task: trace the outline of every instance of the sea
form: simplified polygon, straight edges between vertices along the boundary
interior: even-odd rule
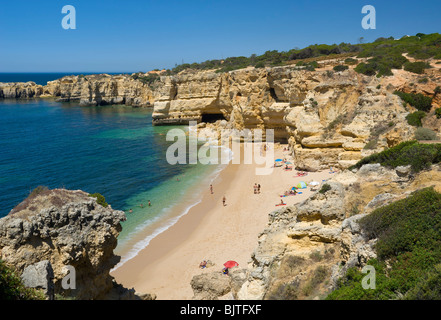
[[[167,133],[172,129],[189,130],[187,126],[152,126],[152,109],[136,108],[125,106],[107,106],[87,107],[74,103],[63,103],[48,99],[36,99],[34,100],[0,100],[0,218],[7,215],[12,209],[27,197],[32,190],[38,186],[45,186],[51,189],[62,188],[102,194],[113,209],[125,211],[127,220],[122,223],[122,230],[115,253],[122,257],[120,266],[148,245],[153,238],[173,225],[193,207],[199,203],[203,193],[226,165],[182,164],[170,165],[166,159],[167,149],[175,142],[166,140]],[[22,75],[5,79],[5,73],[0,80],[5,82],[24,81],[32,81],[43,84],[53,78],[53,74],[27,78]],[[220,150],[229,154],[230,150]]]

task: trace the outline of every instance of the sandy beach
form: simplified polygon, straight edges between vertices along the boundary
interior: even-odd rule
[[[141,293],[155,293],[158,300],[189,300],[194,295],[190,285],[192,277],[201,273],[222,270],[224,263],[229,260],[237,261],[240,267],[246,267],[257,244],[258,236],[266,227],[269,213],[280,208],[276,206],[282,199],[289,206],[307,199],[313,193],[309,188],[300,190],[301,194],[282,198],[279,196],[301,181],[307,182],[316,181],[321,182],[333,176],[329,171],[310,173],[303,177],[296,177],[297,170],[286,171],[281,167],[275,168],[271,175],[256,176],[255,171],[257,164],[229,164],[220,174],[213,183],[213,195],[208,185],[202,196],[202,201],[194,207],[174,225],[156,237],[136,256],[112,272],[116,281]],[[284,152],[285,145],[274,145],[275,158],[281,158],[293,162],[288,152]],[[203,259],[212,261],[215,266],[201,270],[198,265]],[[261,194],[254,194],[254,183],[261,184]],[[226,207],[221,203],[224,196],[226,197]]]

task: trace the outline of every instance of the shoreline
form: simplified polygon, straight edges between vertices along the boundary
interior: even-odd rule
[[[246,267],[251,259],[251,254],[257,246],[258,236],[268,224],[268,214],[280,208],[276,206],[282,199],[289,206],[307,199],[312,193],[309,188],[301,190],[302,194],[281,198],[280,194],[302,181],[308,182],[314,180],[321,182],[331,177],[329,172],[310,173],[305,177],[294,177],[296,171],[285,171],[280,168],[275,168],[272,174],[267,176],[255,176],[256,164],[230,164],[218,174],[213,183],[214,194],[210,193],[209,184],[203,192],[200,202],[194,206],[173,225],[152,239],[146,247],[140,250],[138,254],[111,272],[117,282],[127,287],[132,287],[138,292],[157,294],[157,300],[191,300],[193,293],[190,283],[193,276],[208,272],[221,271],[224,261],[233,260],[238,261],[240,269]],[[203,260],[211,260],[215,266],[200,270],[199,263]],[[283,145],[276,145],[275,156],[287,158],[287,154],[283,154]],[[253,183],[261,184],[263,191],[259,194],[253,194]],[[226,196],[226,206],[222,206],[222,197]]]

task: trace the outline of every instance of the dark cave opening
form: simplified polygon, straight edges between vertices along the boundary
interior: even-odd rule
[[[214,113],[212,114],[202,114],[201,122],[209,123],[213,123],[219,120],[226,120],[223,114],[221,113]]]

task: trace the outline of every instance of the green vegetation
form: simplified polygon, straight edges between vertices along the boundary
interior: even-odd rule
[[[420,127],[422,126],[422,122],[421,120],[427,115],[426,112],[422,111],[417,111],[415,112],[410,114],[406,116],[406,121],[407,119],[408,124],[413,126]]]
[[[24,286],[21,279],[13,270],[6,266],[4,262],[0,259],[0,300],[44,300],[44,294],[38,290],[27,288]]]
[[[415,139],[418,140],[438,140],[437,134],[432,130],[427,128],[424,128],[420,127],[419,129],[418,127],[415,133]]]
[[[330,185],[326,183],[322,186],[322,187],[319,192],[322,194],[324,194],[328,191],[332,189]]]
[[[305,69],[309,71],[313,71],[320,66],[318,64],[316,61],[313,61],[306,63],[304,61],[300,61],[296,63],[296,66],[301,67],[305,67]]]
[[[187,69],[202,70],[217,69],[217,72],[226,72],[243,68],[250,66],[254,66],[259,68],[284,65],[288,64],[295,60],[318,59],[322,57],[331,58],[336,56],[341,58],[342,56],[347,55],[345,64],[357,64],[358,60],[353,58],[369,58],[365,63],[361,63],[356,67],[355,71],[368,75],[377,75],[378,77],[392,75],[392,69],[402,69],[405,63],[408,69],[420,71],[422,62],[410,63],[407,58],[402,55],[406,53],[411,57],[419,60],[432,58],[441,59],[441,34],[435,33],[425,35],[421,33],[410,37],[405,36],[400,39],[388,38],[380,38],[371,43],[362,43],[356,44],[344,43],[328,45],[329,44],[315,44],[302,49],[295,49],[280,52],[276,50],[268,51],[261,55],[253,54],[249,57],[242,56],[223,59],[211,60],[199,63],[184,63],[172,69],[170,73],[175,74]]]
[[[404,70],[418,74],[423,74],[425,70],[425,69],[430,68],[430,64],[429,64],[425,62],[407,62],[405,63],[404,64]]]
[[[346,63],[344,64],[353,65],[354,65],[358,63],[358,60],[353,58],[346,58],[344,62]]]
[[[376,75],[378,77],[385,76],[389,76],[393,75],[392,69],[401,69],[404,63],[408,61],[406,58],[399,53],[388,53],[386,54],[379,54],[368,60],[368,63],[360,63],[354,70],[360,73],[370,76]]]
[[[376,149],[378,144],[378,140],[376,139],[372,139],[374,140],[370,140],[364,147],[365,150],[371,150]]]
[[[432,106],[433,98],[424,95],[420,93],[416,94],[412,93],[406,93],[398,91],[395,91],[394,94],[398,95],[402,100],[418,110],[428,112],[431,110]]]
[[[439,86],[437,86],[434,91],[434,96],[438,96],[436,95],[441,94],[441,87]]]
[[[376,272],[376,289],[362,289],[362,278],[367,276],[356,268],[350,268],[345,276],[339,280],[338,288],[326,298],[330,300],[342,299],[347,300],[396,299],[402,296],[406,299],[441,299],[441,268],[439,262],[441,258],[441,195],[432,188],[426,188],[413,193],[408,197],[378,209],[360,220],[360,226],[370,239],[377,239],[375,247],[377,259],[370,260],[367,264],[373,266]]]
[[[156,81],[160,80],[160,75],[159,75],[155,73],[151,73],[146,76],[142,73],[137,73],[131,76],[134,80],[138,80],[145,84],[149,85],[147,86],[152,86]]]
[[[389,168],[395,168],[399,166],[405,166],[410,165],[413,172],[419,172],[430,167],[433,164],[441,162],[441,144],[419,144],[416,140],[404,142],[396,146],[378,153],[376,153],[364,158],[349,169],[360,168],[366,164],[373,164],[378,163]]]
[[[89,197],[93,197],[97,199],[97,203],[104,207],[108,207],[108,203],[106,201],[104,196],[98,193],[93,193],[95,194],[89,194]]]
[[[441,119],[441,108],[437,108],[435,111],[435,114],[438,119]]]
[[[344,71],[348,69],[350,67],[343,65],[338,65],[334,67],[333,70],[338,72],[340,71]]]

